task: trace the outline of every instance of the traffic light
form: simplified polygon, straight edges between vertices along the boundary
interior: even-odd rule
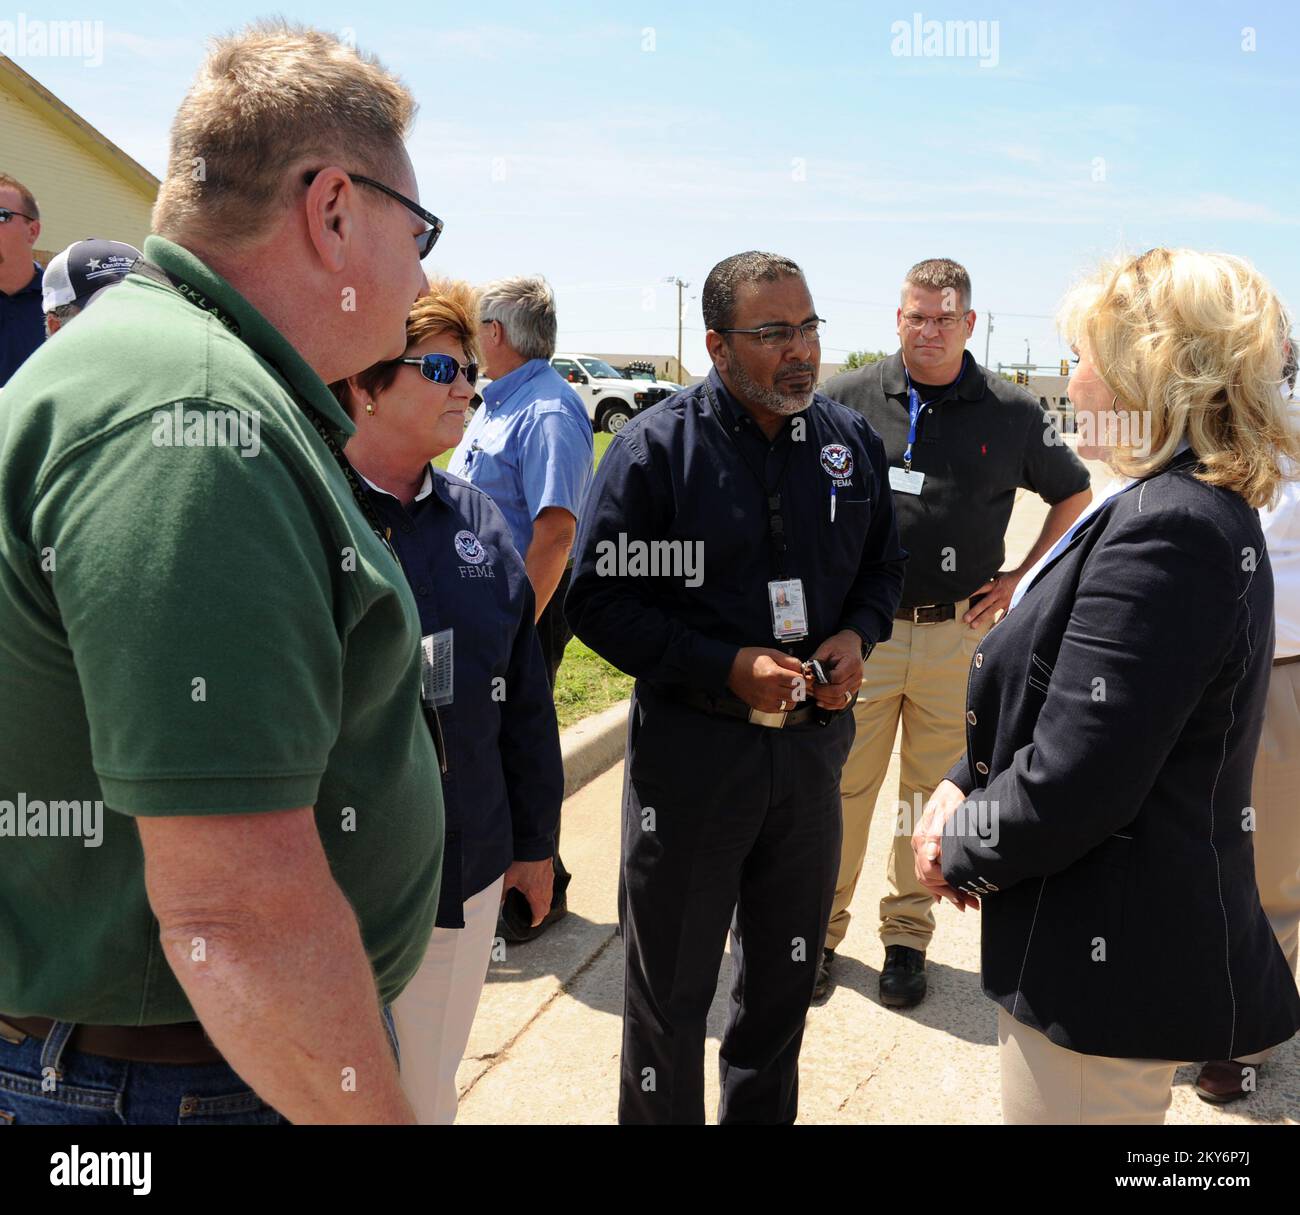
[[[1060,376],[1064,378],[1068,378],[1070,373],[1069,370],[1069,363],[1068,359],[1062,358],[1060,361]]]
[[[1015,374],[1015,383],[1018,385],[1027,386],[1028,382],[1028,372],[1024,370],[1017,370]]]

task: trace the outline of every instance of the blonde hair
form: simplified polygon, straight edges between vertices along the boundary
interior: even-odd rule
[[[274,224],[279,208],[302,183],[289,172],[296,166],[346,159],[345,169],[370,172],[380,179],[395,172],[417,106],[407,88],[372,56],[362,55],[331,34],[282,21],[261,21],[234,35],[213,40],[210,52],[172,122],[168,168],[151,215],[154,232],[172,239],[199,236],[207,243],[229,248],[256,241]]]
[[[407,348],[414,347],[433,337],[446,334],[458,340],[470,360],[477,362],[480,358],[477,336],[478,294],[468,282],[446,279],[431,280],[429,293],[415,302],[406,322]],[[356,376],[357,386],[372,398],[382,394],[393,382],[400,364],[390,360],[378,362]],[[350,412],[353,403],[348,381],[342,380],[329,385],[339,402]]]
[[[1195,474],[1202,482],[1234,491],[1254,508],[1273,504],[1284,477],[1284,458],[1300,459],[1300,434],[1290,424],[1280,388],[1290,318],[1264,278],[1243,258],[1191,250],[1155,248],[1139,256],[1111,261],[1070,291],[1060,310],[1058,324],[1067,341],[1086,343],[1098,375],[1117,398],[1113,408],[1146,411],[1150,421],[1149,443],[1118,445],[1111,461],[1117,471],[1130,477],[1144,477],[1167,465],[1184,437],[1204,467]]]

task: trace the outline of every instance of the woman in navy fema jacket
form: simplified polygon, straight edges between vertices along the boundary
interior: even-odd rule
[[[554,837],[563,794],[563,772],[553,698],[535,624],[534,594],[504,516],[486,493],[431,466],[430,461],[459,442],[474,392],[477,305],[469,285],[443,282],[415,303],[408,319],[406,352],[333,387],[357,428],[345,451],[404,570],[419,610],[426,656],[426,697],[437,710],[446,824],[446,840],[437,918],[423,963],[391,1008],[401,1048],[401,1081],[420,1123],[451,1123],[457,1108],[456,1072],[466,1046],[489,964],[498,911],[505,891],[519,888],[539,924],[551,905]]]
[[[998,1006],[1004,1122],[1162,1123],[1179,1062],[1240,1057],[1288,1039],[1300,1024],[1300,998],[1260,903],[1253,869],[1251,783],[1273,650],[1273,581],[1255,507],[1271,502],[1280,485],[1279,454],[1300,454],[1277,393],[1288,319],[1264,280],[1241,259],[1156,248],[1105,270],[1071,294],[1061,319],[1079,358],[1068,392],[1077,409],[1080,454],[1106,458],[1124,477],[1024,579],[1025,593],[978,647],[969,674],[966,753],[935,792],[913,840],[919,876],[937,896],[982,910],[982,983]]]

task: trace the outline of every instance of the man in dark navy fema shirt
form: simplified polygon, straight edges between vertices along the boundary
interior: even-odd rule
[[[43,267],[32,258],[32,251],[41,230],[39,210],[31,192],[16,179],[0,171],[0,387],[4,386],[27,357],[43,343],[45,333],[41,302]]]
[[[855,731],[850,707],[871,646],[890,636],[906,555],[899,544],[882,443],[860,415],[815,392],[820,352],[817,315],[801,270],[786,257],[750,251],[723,260],[707,276],[702,302],[713,369],[707,380],[637,415],[614,439],[599,468],[580,523],[567,614],[575,635],[637,681],[629,719],[619,912],[627,956],[619,1121],[626,1123],[699,1123],[704,1121],[703,1059],[706,1021],[730,927],[734,977],[728,1026],[720,1048],[720,1122],[789,1123],[797,1116],[798,1054],[836,880],[840,842],[840,773]]]

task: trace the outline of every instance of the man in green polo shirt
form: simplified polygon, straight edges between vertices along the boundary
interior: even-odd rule
[[[418,611],[396,561],[357,505],[336,453],[354,428],[324,385],[404,351],[406,313],[426,287],[420,261],[434,239],[403,144],[415,103],[377,63],[319,32],[267,23],[218,41],[173,124],[170,161],[145,249],[154,277],[134,274],[26,362],[6,387],[0,421],[0,1022],[0,1122],[413,1121],[400,1088],[384,1010],[420,965],[435,917],[444,828],[438,762],[420,698]]]

